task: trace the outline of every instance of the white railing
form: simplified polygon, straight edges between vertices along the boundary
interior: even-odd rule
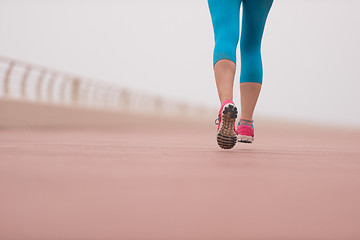
[[[0,98],[22,101],[28,101],[43,104],[49,104],[83,108],[98,109],[109,111],[138,111],[151,114],[180,115],[186,117],[209,116],[213,116],[214,111],[200,106],[192,106],[180,102],[165,100],[160,97],[123,88],[107,85],[101,82],[67,73],[50,69],[37,65],[0,56]]]

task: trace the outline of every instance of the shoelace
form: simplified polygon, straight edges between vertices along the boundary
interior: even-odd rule
[[[219,125],[219,118],[218,118],[216,119],[215,120],[215,125]]]
[[[240,119],[239,123],[238,121],[238,126],[243,125],[245,125],[253,127],[253,122],[255,121],[252,120]]]

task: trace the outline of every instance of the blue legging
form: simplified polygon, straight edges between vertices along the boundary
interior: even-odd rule
[[[236,64],[236,50],[239,39],[239,16],[241,2],[243,5],[242,29],[240,42],[241,64],[240,82],[251,82],[262,83],[263,73],[261,54],[261,41],[268,13],[272,5],[273,0],[208,0],[209,7],[213,25],[215,38],[215,44],[213,60],[214,66],[220,59],[228,59],[232,61]]]

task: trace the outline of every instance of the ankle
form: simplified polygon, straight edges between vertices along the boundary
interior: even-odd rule
[[[233,99],[231,98],[221,98],[220,101],[222,105],[225,101],[229,101],[233,102]]]
[[[243,118],[243,114],[240,118],[240,120],[250,121],[254,121],[253,120],[251,116],[244,116]]]

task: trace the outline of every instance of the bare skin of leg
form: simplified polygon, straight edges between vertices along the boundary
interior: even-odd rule
[[[215,77],[219,98],[221,103],[226,100],[233,100],[233,86],[236,67],[235,63],[232,60],[222,59],[217,62],[214,67]],[[248,120],[252,120],[253,114],[261,88],[261,84],[257,83],[250,82],[240,83],[241,105],[241,117]]]
[[[262,85],[258,83],[250,82],[245,82],[240,84],[241,104],[241,118],[249,120],[252,120],[254,110],[260,93],[261,87]]]
[[[216,63],[214,67],[215,78],[219,97],[221,103],[226,100],[233,100],[233,86],[236,67],[235,63],[232,61],[227,59],[223,59],[216,62]]]

